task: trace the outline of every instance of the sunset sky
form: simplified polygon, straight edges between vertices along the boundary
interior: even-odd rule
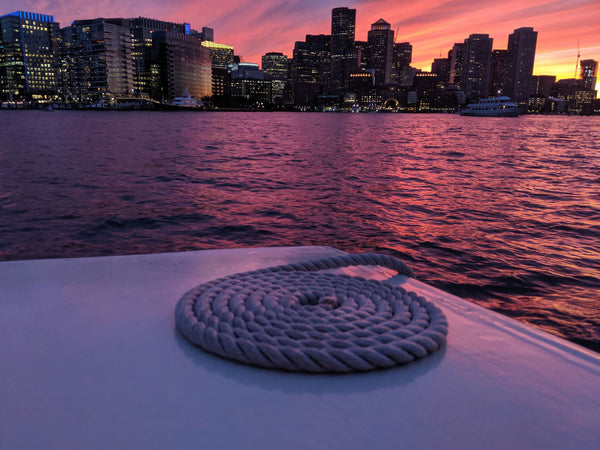
[[[199,31],[204,25],[215,29],[215,41],[235,46],[235,51],[244,61],[260,63],[261,57],[265,52],[278,51],[291,57],[294,41],[303,40],[306,34],[330,34],[331,8],[344,6],[357,9],[356,40],[366,40],[370,24],[381,18],[392,24],[393,30],[398,30],[396,42],[411,42],[413,48],[413,66],[425,70],[430,70],[432,59],[444,56],[455,42],[461,42],[472,33],[488,33],[494,40],[494,49],[506,49],[508,36],[517,27],[534,27],[538,34],[534,74],[556,75],[560,78],[573,78],[575,74],[578,40],[581,59],[600,59],[600,0],[421,0],[417,2],[400,2],[396,0],[360,0],[350,1],[308,0],[203,0],[86,0],[1,0],[0,15],[19,10],[52,15],[64,27],[73,20],[101,17],[147,17],[178,22],[187,22]]]

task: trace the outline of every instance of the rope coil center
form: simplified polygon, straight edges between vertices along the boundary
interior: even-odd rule
[[[401,261],[388,255],[356,254],[285,265],[237,274],[200,285],[185,293],[177,304],[175,314],[177,329],[192,342],[208,352],[243,363],[267,368],[315,373],[364,371],[404,364],[432,353],[445,343],[448,326],[447,319],[438,307],[424,298],[388,283],[343,275],[317,272],[322,270],[361,265],[383,266],[413,277],[412,271]]]

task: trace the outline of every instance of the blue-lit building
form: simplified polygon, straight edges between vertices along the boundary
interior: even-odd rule
[[[54,53],[59,24],[55,22],[53,16],[30,12],[18,11],[0,17],[0,100],[38,100],[50,98],[56,94],[56,71]]]

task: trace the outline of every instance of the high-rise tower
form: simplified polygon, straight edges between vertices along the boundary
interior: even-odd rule
[[[56,93],[56,72],[54,62],[54,48],[59,27],[52,16],[41,14],[21,11],[17,11],[0,17],[0,99],[38,99],[47,98]]]
[[[470,100],[477,100],[487,97],[489,82],[491,63],[491,56],[493,41],[487,34],[472,34],[464,42],[462,61],[462,71],[460,85],[466,96]]]
[[[394,49],[394,33],[389,23],[382,19],[380,19],[371,25],[371,29],[368,33],[368,53],[369,55],[367,67],[375,70],[375,80],[376,84],[385,84],[392,80],[392,68]]]
[[[348,85],[350,71],[356,68],[358,64],[358,54],[354,46],[355,36],[355,31],[356,9],[350,9],[346,7],[340,7],[332,9],[331,42],[331,75],[332,87],[336,90],[345,90]]]
[[[509,35],[507,51],[507,81],[504,93],[512,98],[517,105],[526,106],[528,103],[531,87],[531,79],[533,71],[537,38],[537,32],[530,27],[525,27],[514,30],[513,34]]]

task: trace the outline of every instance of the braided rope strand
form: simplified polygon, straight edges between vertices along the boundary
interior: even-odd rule
[[[390,367],[424,357],[438,349],[445,341],[448,328],[447,319],[438,307],[424,298],[388,283],[343,275],[317,272],[327,269],[361,265],[383,266],[412,277],[414,273],[401,261],[388,255],[370,254],[355,254],[285,265],[232,275],[197,286],[183,295],[176,306],[175,315],[177,329],[192,342],[206,351],[247,364],[273,369],[319,373],[342,373]]]

